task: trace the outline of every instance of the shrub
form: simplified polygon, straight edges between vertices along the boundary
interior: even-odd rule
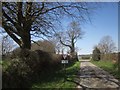
[[[98,61],[100,60],[100,54],[101,54],[99,49],[96,47],[95,48],[93,51],[92,59]]]
[[[13,59],[11,62],[10,66],[5,70],[3,70],[2,76],[3,74],[2,80],[3,78],[2,82],[3,80],[2,86],[3,84],[3,88],[14,88],[25,87],[29,87],[30,81],[30,75],[31,71],[29,67],[26,63],[19,59]]]
[[[118,54],[116,53],[110,53],[106,54],[101,54],[101,60],[108,60],[106,61],[110,60],[108,61],[113,61],[113,62],[118,60]]]
[[[3,88],[21,88],[30,87],[31,83],[41,77],[41,75],[45,75],[46,74],[45,72],[47,72],[47,73],[52,71],[53,73],[53,71],[57,71],[60,67],[61,66],[60,61],[60,56],[55,54],[51,54],[46,52],[44,52],[40,50],[35,50],[37,51],[26,51],[29,52],[29,55],[26,57],[19,58],[10,60],[10,64],[7,69],[3,70]]]
[[[59,57],[58,55],[45,52],[40,50],[35,50],[37,51],[31,51],[29,57],[28,57],[26,62],[34,72],[35,73],[40,74],[40,73],[45,71],[49,71],[49,70],[54,68],[55,70],[54,66],[57,66],[59,62],[60,62]]]

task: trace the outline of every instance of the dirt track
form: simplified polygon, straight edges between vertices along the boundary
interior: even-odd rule
[[[83,89],[88,90],[90,89],[95,90],[93,89],[98,90],[104,90],[102,89],[109,90],[120,90],[119,87],[118,83],[119,85],[119,83],[117,79],[116,79],[111,75],[107,72],[91,63],[89,60],[82,60],[81,62],[79,75],[80,79],[79,81],[80,85],[77,87],[82,89],[79,90],[85,90]]]

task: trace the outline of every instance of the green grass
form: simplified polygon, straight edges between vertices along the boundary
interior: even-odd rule
[[[0,63],[2,65],[2,69],[5,70],[7,69],[10,64],[10,61],[8,60],[3,60],[5,61],[1,60]]]
[[[50,72],[46,75],[44,75],[37,81],[32,85],[32,88],[50,88],[48,89],[52,88],[50,89],[57,88],[55,89],[59,88],[57,89],[61,88],[65,89],[63,88],[75,88],[76,86],[76,84],[72,82],[69,81],[72,81],[75,77],[76,76],[78,69],[79,71],[80,63],[81,62],[77,62],[72,65],[67,65],[66,68],[67,66],[66,71],[66,75],[65,73],[64,69],[58,71],[53,73],[52,71],[52,73]],[[66,76],[66,80],[65,77],[65,75]]]
[[[0,60],[0,65],[2,65],[2,60]]]
[[[108,72],[114,76],[116,77],[114,78],[120,79],[120,71],[119,73],[116,67],[118,66],[116,64],[112,64],[114,63],[110,61],[101,61],[103,60],[98,61],[94,61],[92,60],[91,62],[101,68]]]

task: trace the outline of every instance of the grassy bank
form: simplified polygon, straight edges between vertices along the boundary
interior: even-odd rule
[[[92,60],[91,62],[101,68],[108,72],[114,76],[116,77],[114,78],[120,79],[120,72],[118,72],[117,67],[117,65],[116,64],[112,64],[114,63],[110,61],[101,61],[103,60],[98,61],[94,61]]]
[[[78,71],[80,68],[80,62],[76,62],[74,63],[70,63],[66,65],[66,70],[65,70],[64,71],[63,64],[61,64],[61,68],[57,70],[56,68],[54,71],[49,71],[49,68],[44,72],[41,73],[40,76],[36,77],[37,76],[33,76],[31,77],[35,77],[37,78],[33,81],[32,82],[31,80],[32,84],[30,84],[30,88],[32,89],[37,88],[42,88],[40,89],[44,88],[55,89],[53,88],[57,89],[56,88],[60,89],[63,88],[63,89],[68,88],[75,88],[76,86],[77,85],[73,82],[72,82],[76,76],[78,72]],[[11,64],[11,62],[7,60],[3,61],[2,60],[1,64],[3,67],[4,72]],[[13,68],[12,67],[12,71],[10,68],[11,72],[15,69]],[[16,66],[15,71],[16,69],[17,68]],[[6,80],[5,78],[4,82]],[[66,73],[64,72],[66,71]],[[14,73],[13,75],[15,75]],[[21,68],[20,69],[21,71]],[[16,77],[17,79],[17,76]]]
[[[46,75],[42,75],[41,79],[37,81],[33,84],[32,88],[52,88],[50,89],[57,88],[75,88],[76,86],[76,84],[72,82],[69,81],[71,80],[72,81],[75,77],[77,73],[77,72],[79,69],[80,62],[77,62],[72,65],[67,65],[66,68],[66,75],[64,69],[61,70],[56,72],[50,72]]]

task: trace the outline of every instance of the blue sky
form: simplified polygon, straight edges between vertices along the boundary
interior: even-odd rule
[[[112,2],[105,2],[107,3],[99,2],[101,3],[97,3],[98,7],[94,12],[94,13],[91,14],[91,24],[90,22],[86,23],[82,23],[81,28],[85,33],[85,34],[82,39],[78,40],[78,43],[77,41],[76,45],[78,49],[79,50],[77,50],[79,54],[91,54],[93,50],[93,47],[99,43],[102,38],[102,37],[107,36],[111,36],[116,45],[117,48],[118,46],[118,3]],[[71,20],[67,19],[63,21],[63,24],[64,30],[70,22],[70,21]]]
[[[92,19],[92,24],[85,24],[82,26],[82,30],[85,31],[85,35],[84,35],[83,39],[79,40],[76,45],[79,49],[78,52],[79,50],[79,54],[87,54],[92,53],[92,52],[94,45],[98,44],[101,38],[107,35],[111,36],[117,47],[118,45],[118,4],[116,3],[101,3],[99,4],[103,6],[101,7],[97,10],[95,14],[93,14]]]
[[[116,3],[110,2],[112,3],[104,3],[100,2],[102,3],[97,4],[100,5],[100,9],[99,7],[95,12],[96,13],[93,13],[91,17],[92,23],[93,24],[89,23],[84,23],[81,27],[84,32],[85,30],[85,36],[84,34],[83,39],[78,40],[78,41],[76,45],[78,48],[79,55],[80,54],[88,54],[92,53],[93,47],[97,44],[98,44],[101,38],[107,35],[111,36],[117,47],[118,45],[118,4]],[[67,26],[69,22],[68,20],[64,20],[63,23],[64,27],[66,27]]]

